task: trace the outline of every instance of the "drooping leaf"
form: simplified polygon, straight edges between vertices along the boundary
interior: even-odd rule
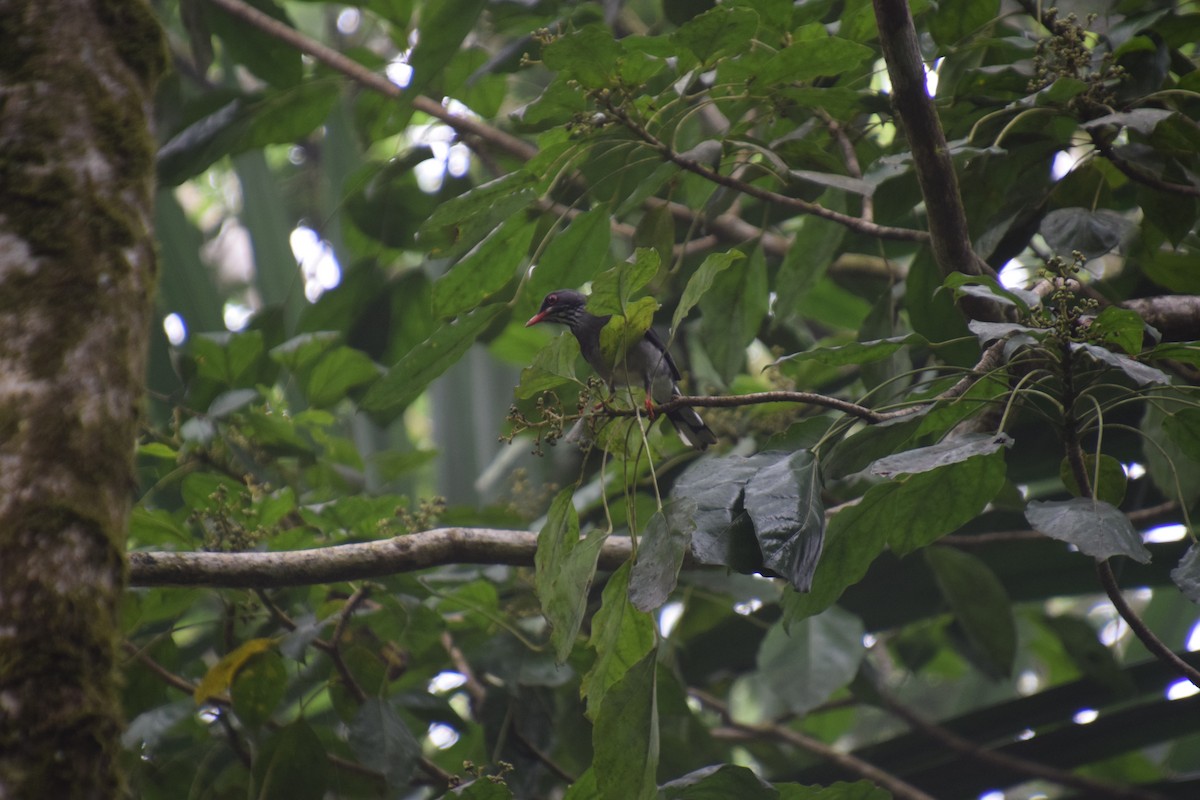
[[[606,692],[595,717],[593,736],[594,759],[592,765],[600,795],[605,800],[653,800],[658,796],[656,776],[659,758],[659,724],[656,690],[657,648],[652,648],[644,657],[634,664]]]
[[[1115,250],[1133,230],[1133,225],[1125,216],[1111,209],[1099,209],[1093,210],[1075,207],[1052,210],[1043,218],[1039,231],[1054,252],[1065,255],[1078,250],[1087,258],[1095,258]]]
[[[741,500],[745,485],[758,470],[779,458],[779,453],[750,456],[710,457],[698,460],[682,473],[676,481],[671,494],[673,499],[694,504],[695,529],[692,535],[691,553],[699,563],[725,566],[744,572],[756,570],[762,565],[762,556],[751,526],[737,524],[744,510]]]
[[[1011,674],[1017,650],[1017,631],[1011,602],[1007,591],[995,574],[982,560],[968,553],[951,548],[935,546],[925,549],[923,554],[936,579],[939,588],[967,639],[995,675],[1006,676]]]
[[[741,251],[732,250],[722,253],[710,254],[688,281],[672,319],[671,330],[677,331],[680,324],[710,288],[717,274],[725,270],[731,265],[746,257]]]
[[[747,482],[744,492],[744,506],[751,519],[763,556],[764,566],[787,579],[797,591],[805,592],[810,589],[824,539],[825,520],[824,507],[821,497],[822,484],[819,466],[811,451],[800,450],[757,471]]]
[[[406,93],[420,94],[438,77],[457,52],[486,5],[486,0],[444,0],[444,2],[423,4],[419,24],[419,37],[408,61],[413,71]]]
[[[530,306],[536,306],[548,292],[563,288],[575,288],[596,274],[608,263],[611,238],[611,209],[605,204],[600,204],[574,218],[566,228],[551,239],[531,275],[527,292]]]
[[[578,518],[573,503],[573,487],[561,491],[552,502],[545,525],[539,535],[535,561],[537,593],[545,616],[551,627],[551,638],[557,661],[563,663],[572,650],[585,613],[588,596],[601,546],[605,538],[603,532],[594,529],[585,539],[580,540]]]
[[[252,765],[253,787],[251,796],[259,800],[319,800],[325,795],[331,776],[326,750],[320,739],[307,722],[298,719],[268,737],[255,756]]]
[[[429,384],[461,357],[483,331],[505,308],[504,304],[495,304],[477,309],[454,321],[443,324],[427,339],[415,347],[370,388],[361,403],[363,409],[391,418],[397,415],[423,392]]]
[[[954,271],[945,279],[944,286],[953,290],[956,296],[966,295],[980,297],[1018,307],[1024,313],[1028,313],[1031,309],[1040,305],[1041,299],[1036,293],[1028,290],[1007,288],[994,278],[986,275],[976,276]]]
[[[444,318],[452,317],[476,307],[492,294],[505,286],[514,276],[517,268],[525,258],[535,227],[523,214],[516,214],[501,225],[482,242],[450,268],[433,286],[433,305],[435,315]]]
[[[1066,501],[1032,501],[1026,507],[1025,516],[1034,529],[1048,536],[1073,545],[1086,555],[1102,560],[1118,555],[1124,555],[1141,563],[1149,563],[1151,555],[1127,517],[1117,509],[1104,501],[1085,498],[1076,498]]]
[[[983,0],[979,3],[974,0],[943,0],[930,15],[929,24],[930,33],[944,52],[951,52],[965,44],[965,40],[973,36],[980,35],[995,18],[999,10],[999,0]]]
[[[282,699],[287,688],[287,673],[279,653],[273,650],[266,650],[248,658],[236,672],[230,687],[230,695],[237,718],[250,728],[257,728],[267,721],[276,707]]]
[[[703,295],[699,304],[703,315],[701,321],[701,339],[712,362],[722,380],[729,382],[744,366],[746,348],[755,337],[767,313],[769,298],[766,261],[761,247],[755,247],[745,264],[735,269],[728,269],[716,275],[711,289]]]
[[[835,606],[818,615],[786,624],[782,621],[772,626],[761,645],[757,657],[757,670],[743,676],[734,694],[745,692],[756,700],[749,707],[763,709],[766,719],[775,719],[786,714],[802,715],[829,699],[832,694],[852,680],[865,654],[862,623],[857,617]]]
[[[592,619],[592,630],[588,644],[596,653],[596,659],[591,668],[583,677],[581,692],[587,699],[587,715],[594,721],[608,690],[627,673],[631,667],[654,649],[657,635],[653,618],[633,607],[629,597],[630,564],[626,562],[611,576],[602,593],[601,607]]]
[[[418,243],[439,257],[454,257],[467,251],[497,227],[529,206],[537,197],[536,178],[522,169],[476,187],[465,193],[440,204],[420,228],[417,238]]]
[[[414,774],[421,751],[421,746],[390,701],[379,697],[367,697],[349,725],[349,744],[361,764],[386,776],[388,786],[397,788],[405,786]]]
[[[1012,439],[1005,434],[970,433],[959,437],[945,440],[935,445],[905,451],[876,460],[870,465],[869,470],[872,474],[884,477],[925,472],[952,464],[959,463],[975,456],[988,455],[1012,444]]]
[[[647,612],[654,611],[664,604],[675,587],[680,569],[691,541],[691,533],[695,529],[694,504],[688,500],[669,500],[664,509],[651,516],[639,540],[637,556],[632,568],[629,582],[630,600],[636,610]]]

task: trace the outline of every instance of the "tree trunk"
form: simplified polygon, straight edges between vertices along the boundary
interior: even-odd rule
[[[133,460],[156,266],[151,220],[155,146],[149,130],[153,86],[166,63],[161,31],[145,0],[0,0],[0,345],[0,798],[103,798],[124,793],[119,764],[120,709],[114,676],[119,604],[126,580],[124,541],[134,483]]]

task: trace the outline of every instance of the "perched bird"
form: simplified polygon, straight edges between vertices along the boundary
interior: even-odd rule
[[[628,350],[621,364],[614,365],[606,363],[601,350],[601,331],[611,316],[598,316],[586,311],[586,295],[566,289],[547,293],[538,312],[527,321],[526,328],[545,321],[566,325],[578,341],[582,355],[599,376],[611,385],[641,385],[645,388],[647,409],[651,403],[664,403],[681,394],[677,382],[680,378],[680,372],[660,337],[648,329],[642,340]],[[686,444],[700,450],[717,442],[716,436],[692,407],[680,407],[664,412]]]

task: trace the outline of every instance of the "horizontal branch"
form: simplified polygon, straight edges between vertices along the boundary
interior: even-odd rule
[[[346,544],[305,550],[272,552],[155,552],[137,551],[129,553],[130,585],[137,587],[166,586],[199,586],[217,588],[270,588],[331,583],[374,578],[450,564],[468,564],[533,566],[538,534],[529,531],[474,528],[440,528],[372,542]],[[599,567],[613,570],[630,557],[630,539],[611,535],[601,548]]]

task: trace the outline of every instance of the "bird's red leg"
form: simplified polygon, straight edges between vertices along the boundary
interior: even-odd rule
[[[645,399],[645,409],[650,420],[655,419],[655,413],[652,406],[652,400],[649,388],[647,388]]]

